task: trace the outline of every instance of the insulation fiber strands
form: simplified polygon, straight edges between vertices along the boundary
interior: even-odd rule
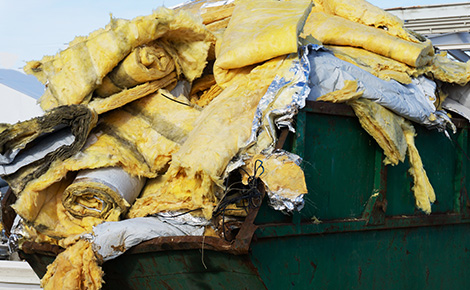
[[[357,23],[337,16],[331,15],[321,12],[312,12],[305,23],[304,30],[301,36],[305,38],[310,35],[325,44],[347,46],[360,47],[383,56],[391,58],[414,67],[420,67],[428,64],[432,62],[434,54],[434,50],[430,41],[419,43],[407,41],[393,36],[383,30]]]
[[[413,177],[414,183],[413,190],[416,202],[416,206],[427,214],[431,214],[431,203],[435,202],[436,198],[434,190],[428,178],[422,162],[421,158],[417,149],[414,141],[416,133],[414,128],[409,122],[405,122],[403,125],[404,132],[408,146],[408,155],[410,166],[409,172]]]
[[[389,164],[396,165],[400,162],[404,162],[407,147],[407,143],[402,128],[402,126],[404,119],[378,104],[369,100],[360,98],[360,99],[349,103],[358,117],[361,125],[377,142],[384,151],[386,159],[384,160],[385,164]]]
[[[176,61],[188,79],[192,80],[201,74],[206,62],[207,53],[210,45],[211,36],[201,23],[185,12],[176,13],[172,10],[161,7],[151,15],[134,18],[133,20],[113,19],[104,29],[100,29],[91,33],[86,37],[78,37],[70,43],[68,48],[54,56],[46,56],[40,61],[34,61],[28,62],[24,69],[27,73],[35,76],[48,87],[40,100],[41,107],[45,110],[64,104],[73,104],[88,103],[94,90],[101,84],[104,77],[135,48],[160,38],[170,43],[174,49],[173,58],[178,57]]]
[[[415,197],[417,208],[428,214],[431,214],[431,205],[436,199],[434,190],[429,181],[420,156],[414,142],[415,134],[415,129],[411,124],[403,118],[382,107],[382,106],[369,100],[364,99],[360,99],[350,103],[359,119],[362,127],[375,139],[386,155],[385,164],[390,163],[396,165],[399,161],[403,162],[405,157],[405,152],[407,152],[410,165],[409,172],[413,178],[414,184],[412,189]]]
[[[47,271],[41,281],[41,287],[47,290],[67,289],[84,290],[100,290],[104,282],[102,277],[104,273],[99,265],[92,248],[91,243],[81,240],[69,247],[63,252],[58,255],[52,264],[47,267]]]
[[[168,201],[173,208],[180,204],[182,209],[196,209],[201,208],[205,217],[210,219],[216,200],[214,192],[228,163],[246,144],[251,134],[251,128],[255,112],[259,101],[276,75],[282,75],[286,73],[292,64],[292,60],[286,60],[284,56],[269,61],[253,69],[249,74],[236,76],[229,86],[203,110],[188,138],[178,152],[174,154],[170,167],[153,191],[144,189],[143,195],[134,203],[129,212],[129,217],[135,217],[144,216],[161,211],[163,207],[159,196],[174,197],[174,201]],[[155,184],[151,180],[148,184]]]

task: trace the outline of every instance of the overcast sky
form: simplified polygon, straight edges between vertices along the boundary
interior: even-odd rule
[[[114,17],[131,19],[137,16],[151,14],[154,9],[160,6],[172,7],[185,1],[175,0],[66,0],[0,0],[0,68],[21,69],[27,61],[40,59],[45,55],[52,55],[65,48],[67,43],[78,35],[87,35],[92,31],[105,26],[109,21],[111,12]],[[457,0],[446,1],[442,0],[422,0],[408,1],[372,0],[371,3],[382,8],[403,7],[421,5],[466,2]]]

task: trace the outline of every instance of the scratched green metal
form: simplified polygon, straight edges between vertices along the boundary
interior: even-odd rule
[[[203,290],[210,289],[266,289],[248,255],[233,255],[208,250],[202,251],[194,250],[171,250],[157,252],[153,251],[137,254],[126,254],[104,263],[101,268],[105,271],[103,289],[127,289],[131,290],[152,289],[199,289]],[[23,254],[40,278],[45,274],[47,265],[53,261],[54,257],[39,254],[31,255]]]
[[[442,133],[435,130],[429,130],[419,125],[415,125],[416,132],[415,143],[420,155],[429,180],[434,189],[436,196],[436,201],[431,208],[433,213],[447,213],[455,211],[454,205],[455,195],[459,193],[455,186],[455,177],[457,173],[457,167],[458,153],[454,143]],[[387,199],[388,203],[387,212],[388,216],[423,214],[416,209],[414,196],[412,192],[413,180],[409,173],[409,162],[407,157],[404,162],[396,166],[388,166],[387,171]],[[457,133],[460,134],[461,130]]]
[[[252,259],[268,289],[399,289],[470,289],[470,269],[468,265],[470,261],[470,224],[429,227],[417,227],[375,231],[364,231],[317,235],[308,235],[266,239],[259,239],[252,243]]]
[[[229,289],[265,289],[264,285],[250,261],[248,256],[239,256],[211,251],[188,250],[170,251],[160,252],[149,252],[140,254],[124,255],[114,260],[106,262],[102,267],[105,272],[105,289]]]
[[[367,201],[373,192],[374,188],[376,142],[361,128],[357,118],[308,113],[305,118],[305,122],[297,123],[297,138],[305,140],[301,150],[298,150],[294,141],[294,152],[300,155],[304,160],[303,167],[306,178],[308,190],[305,200],[305,206],[301,212],[302,220],[307,220],[315,217],[321,220],[356,218],[360,217]]]

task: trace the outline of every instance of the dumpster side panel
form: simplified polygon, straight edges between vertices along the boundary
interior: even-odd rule
[[[365,231],[319,235],[304,235],[292,237],[261,239],[252,244],[252,259],[268,289],[437,289],[470,289],[470,270],[468,266],[470,259],[470,224],[430,227],[421,227],[374,231]]]

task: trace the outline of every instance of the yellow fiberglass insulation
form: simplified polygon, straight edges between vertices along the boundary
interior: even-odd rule
[[[454,83],[463,86],[467,84],[470,80],[470,62],[461,62],[452,60],[448,57],[446,52],[442,52],[436,55],[435,56],[433,63],[428,66],[419,69],[418,72],[422,74],[426,74],[434,79],[449,83]]]
[[[357,81],[347,80],[346,81],[345,79],[343,88],[326,94],[321,96],[317,98],[317,101],[323,101],[335,103],[341,103],[346,102],[353,101],[361,97],[363,93],[363,91],[357,91],[358,87]]]
[[[172,162],[168,170],[162,178],[162,184],[158,184],[157,189],[153,191],[144,189],[144,194],[134,204],[129,211],[129,217],[145,216],[160,211],[161,207],[159,197],[164,196],[171,202],[170,196],[175,196],[175,206],[180,205],[180,209],[202,209],[204,216],[210,218],[216,201],[215,190],[228,163],[246,144],[250,136],[253,119],[259,101],[276,75],[284,75],[292,64],[291,60],[286,61],[284,57],[279,57],[255,68],[247,75],[240,75],[235,77],[227,88],[203,110],[188,138],[177,153],[173,154]]]
[[[431,214],[431,205],[436,199],[435,193],[433,188],[428,178],[418,151],[415,145],[414,139],[416,134],[413,126],[409,122],[404,122],[403,126],[403,130],[405,135],[408,146],[408,155],[410,166],[409,172],[413,178],[414,182],[413,190],[416,202],[416,206],[427,214]]]
[[[90,101],[91,95],[107,74],[136,47],[158,39],[165,41],[170,41],[174,49],[172,56],[180,67],[184,67],[183,73],[190,81],[200,75],[206,63],[207,54],[212,36],[203,26],[200,22],[184,11],[176,13],[172,10],[161,7],[151,15],[139,17],[132,20],[114,19],[104,28],[93,32],[86,37],[77,37],[70,43],[68,48],[53,56],[46,56],[40,61],[29,61],[23,70],[29,74],[36,76],[42,83],[47,84],[46,90],[40,100],[41,106],[44,111],[63,104],[85,104]],[[191,55],[190,59],[186,55]]]
[[[180,6],[173,9],[177,11],[180,10],[184,10],[196,15],[198,15],[203,19],[203,24],[207,25],[227,18],[231,16],[235,6],[235,3],[232,1],[208,0],[203,0],[201,1],[192,1],[186,2]]]
[[[409,41],[419,42],[416,36],[404,27],[404,21],[392,14],[364,0],[315,0],[314,2],[319,4],[322,8],[324,12],[342,17],[351,21],[359,23],[377,28],[382,29],[391,35],[396,36]]]
[[[151,127],[167,139],[179,144],[183,144],[188,137],[189,133],[193,130],[195,123],[201,112],[197,109],[191,106],[182,104],[184,102],[184,98],[176,98],[167,91],[165,90],[159,90],[158,92],[149,96],[136,101],[123,108],[131,114],[141,116],[151,124]]]
[[[245,171],[252,177],[256,171],[257,176],[263,181],[268,190],[283,198],[290,200],[294,200],[300,196],[307,193],[307,187],[303,170],[285,154],[273,153],[268,155],[258,154],[249,159],[244,167]],[[248,175],[244,175],[244,182],[246,183]],[[262,169],[258,168],[262,165]]]
[[[233,12],[231,20],[224,33],[220,48],[216,53],[217,57],[215,66],[225,69],[229,69],[238,68],[254,64],[283,55],[297,52],[298,44],[298,36],[309,13],[311,8],[311,1],[304,0],[284,1],[265,0],[259,1],[249,1],[245,0],[237,2],[236,6]]]
[[[17,213],[32,225],[41,225],[39,231],[62,237],[68,236],[67,227],[61,225],[61,220],[57,221],[48,217],[49,213],[62,210],[62,204],[46,204],[47,200],[52,199],[56,191],[51,192],[51,186],[61,186],[61,194],[70,183],[62,185],[63,179],[68,173],[88,169],[119,166],[132,175],[153,178],[166,167],[171,158],[172,154],[176,152],[194,127],[194,123],[200,112],[194,108],[177,103],[164,97],[159,93],[144,98],[126,106],[119,110],[103,115],[98,126],[93,132],[84,148],[79,152],[66,160],[52,164],[47,172],[37,179],[30,182],[20,194],[14,206]],[[72,220],[86,229],[91,224],[88,219],[76,219]],[[111,213],[106,216],[106,220],[117,220],[124,211],[120,210],[116,213]],[[160,92],[171,96],[169,92]],[[46,206],[53,209],[44,210]],[[162,135],[157,131],[162,130]]]
[[[420,156],[414,142],[415,130],[411,124],[403,118],[395,114],[370,100],[360,99],[350,103],[359,119],[362,127],[375,139],[386,155],[386,163],[396,164],[400,161],[404,161],[406,151],[408,155],[410,166],[409,172],[413,178],[414,184],[412,189],[416,200],[416,206],[427,214],[431,213],[431,205],[435,200],[435,195],[434,190],[429,181]]]
[[[136,48],[109,73],[103,80],[101,85],[96,88],[95,94],[100,97],[108,97],[113,94],[120,92],[124,89],[133,87],[139,84],[163,78],[172,72],[175,68],[174,62],[170,55],[155,41],[153,42]]]
[[[430,41],[418,43],[407,41],[393,36],[380,29],[361,24],[336,16],[320,12],[312,12],[309,16],[305,24],[302,36],[304,38],[310,35],[327,45],[334,45],[360,47],[383,56],[388,57],[414,67],[418,67],[426,65],[432,62],[434,54],[434,50]]]
[[[380,105],[372,101],[363,98],[349,103],[353,109],[360,122],[361,126],[373,137],[384,151],[386,158],[384,161],[385,164],[397,165],[400,161],[404,162],[407,146],[406,140],[401,126],[404,121],[403,117],[397,115]]]
[[[103,282],[103,272],[94,253],[90,242],[81,240],[69,247],[63,252],[58,255],[52,264],[48,265],[46,274],[44,276],[41,281],[41,287],[46,290],[67,289],[88,290],[101,289]]]
[[[403,63],[381,55],[368,51],[364,49],[347,46],[327,46],[327,48],[333,52],[336,57],[353,64],[374,75],[384,80],[389,80],[393,79],[403,84],[408,84],[412,83],[411,76],[417,76],[417,69],[411,67]]]

